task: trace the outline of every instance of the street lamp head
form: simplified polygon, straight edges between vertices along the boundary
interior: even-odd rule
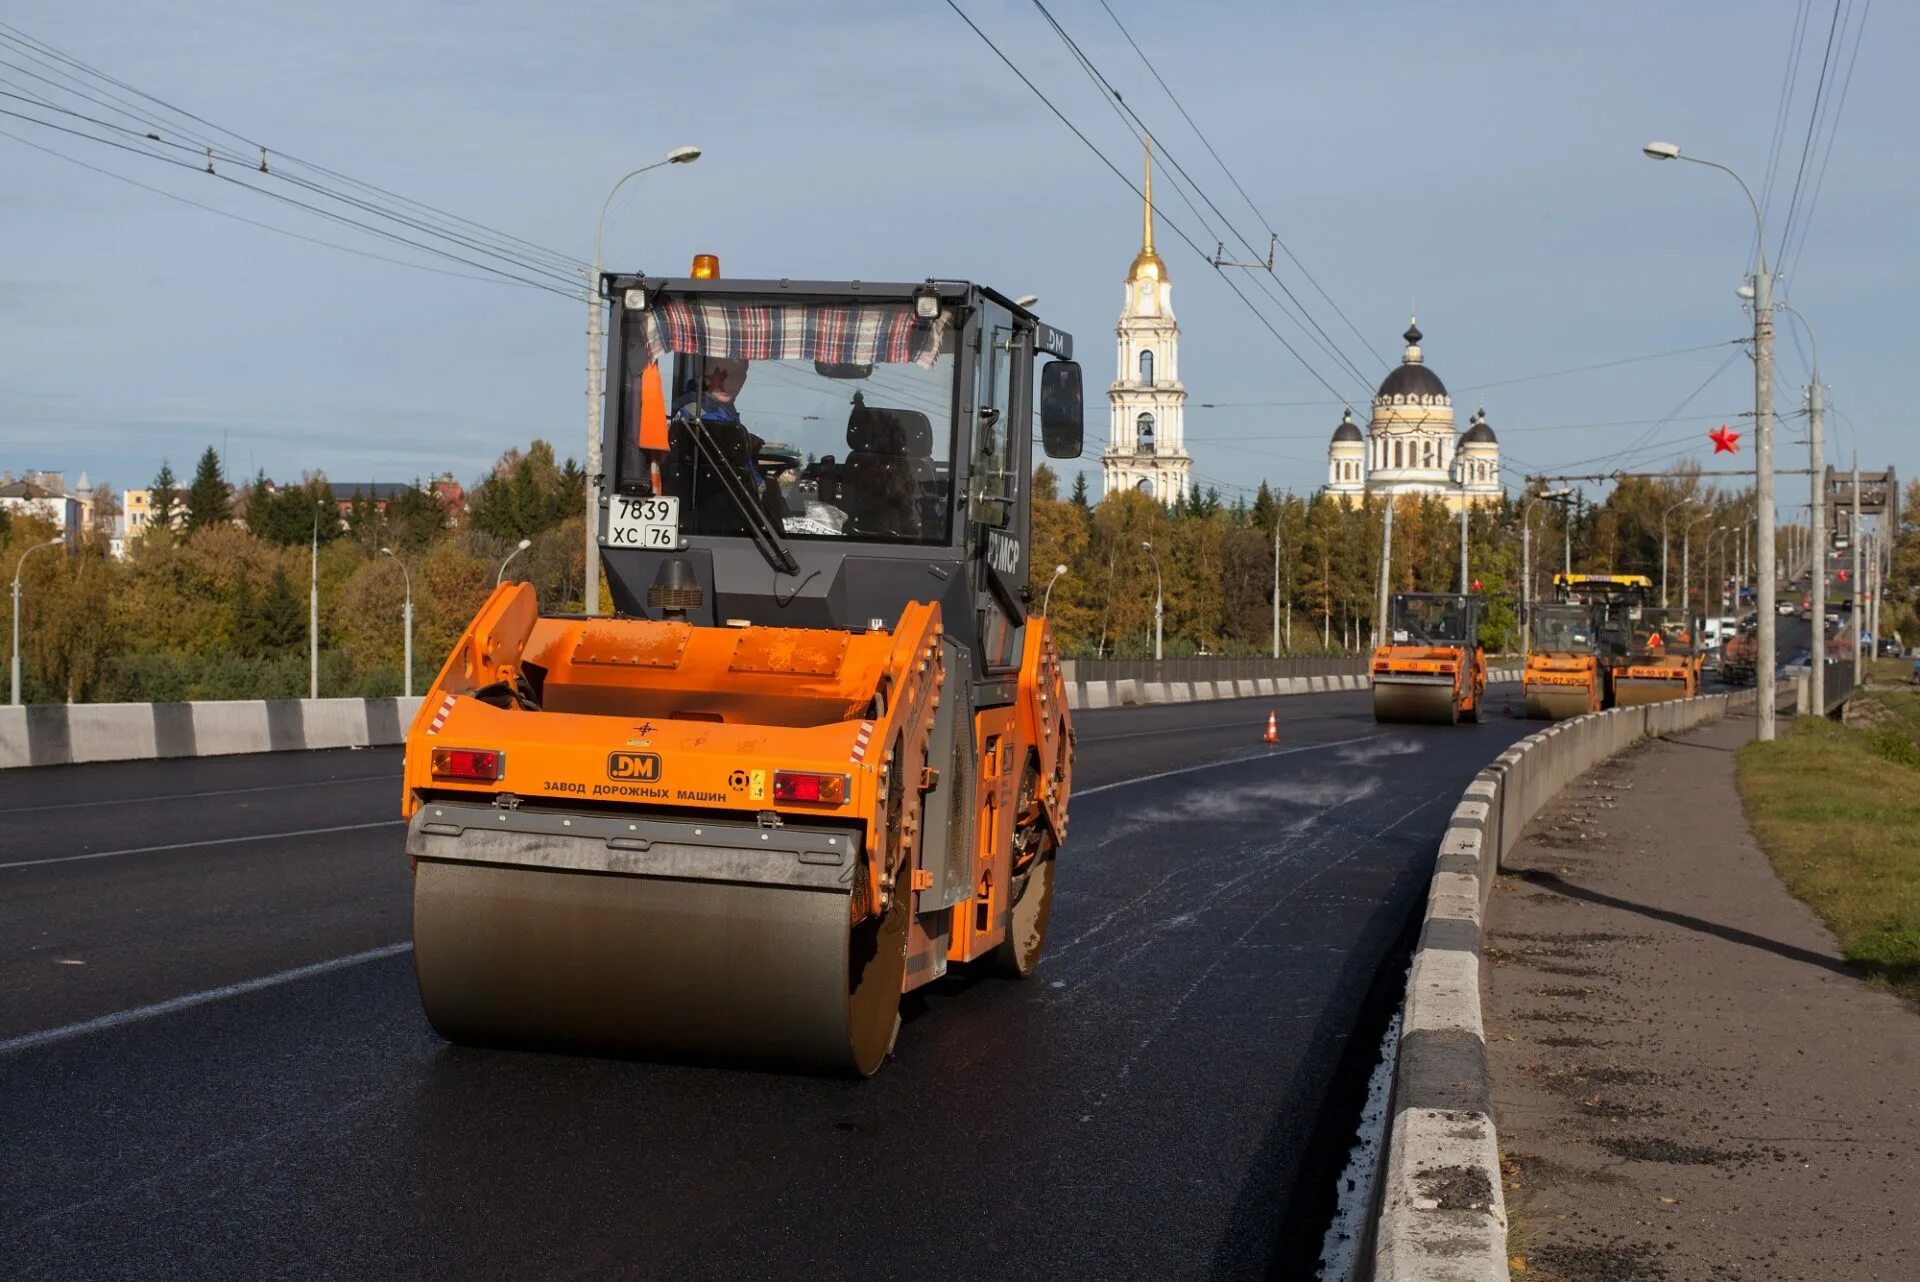
[[[1056,566],[1055,573],[1056,577],[1064,574],[1068,572],[1068,566],[1064,564],[1060,564]]]
[[[1151,541],[1143,540],[1142,545],[1143,548],[1150,551],[1154,549]]]
[[[1681,153],[1678,145],[1664,141],[1655,141],[1642,146],[1643,154],[1652,159],[1659,160],[1668,160],[1679,158]]]
[[[523,538],[516,545],[518,550],[525,550],[531,546],[531,540],[528,538]]]
[[[379,550],[380,554],[389,556],[393,556],[395,555],[390,547],[381,547]]]
[[[1030,310],[1038,304],[1039,300],[1039,296],[1034,294],[1025,294],[1015,300],[1016,305],[1024,309]]]
[[[687,145],[674,148],[668,154],[667,159],[669,163],[678,164],[686,164],[697,160],[702,154],[702,150],[696,146]]]

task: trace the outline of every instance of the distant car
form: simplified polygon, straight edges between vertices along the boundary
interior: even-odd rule
[[[1894,658],[1901,657],[1903,647],[1893,638],[1888,637],[1879,639],[1877,650],[1880,657],[1887,658]]]
[[[1782,601],[1776,603],[1776,611],[1778,615],[1789,616],[1795,612],[1795,606],[1790,602]]]

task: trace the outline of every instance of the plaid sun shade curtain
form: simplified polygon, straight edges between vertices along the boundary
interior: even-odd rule
[[[911,307],[902,305],[732,303],[715,301],[663,300],[645,313],[644,338],[651,360],[658,361],[672,353],[755,360],[810,360],[833,364],[912,363],[928,369],[938,360],[950,323],[946,310],[930,321],[917,316]]]

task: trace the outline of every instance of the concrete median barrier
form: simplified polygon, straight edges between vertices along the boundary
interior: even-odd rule
[[[402,742],[420,699],[419,698],[209,701],[160,704],[55,704],[0,708],[0,768],[386,745]],[[1209,660],[1127,661],[1065,661],[1068,707],[1078,710],[1369,689],[1364,658],[1219,661],[1213,677]],[[1490,668],[1490,681],[1518,681],[1520,668],[1503,663]]]
[[[0,708],[0,768],[399,744],[421,701],[417,698],[340,699],[219,701],[164,704],[58,704]]]
[[[1409,977],[1394,1073],[1387,1144],[1374,1230],[1376,1282],[1505,1282],[1509,1277],[1506,1222],[1479,989],[1482,926],[1501,860],[1539,809],[1586,770],[1644,738],[1668,735],[1753,706],[1750,691],[1609,710],[1562,721],[1518,743],[1480,773],[1462,794],[1441,844]]]

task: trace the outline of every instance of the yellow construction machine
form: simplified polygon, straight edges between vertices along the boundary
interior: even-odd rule
[[[1613,681],[1614,705],[1625,707],[1697,695],[1704,658],[1701,642],[1705,621],[1682,608],[1645,607],[1626,611],[1629,640],[1625,663],[1615,670]]]
[[[1372,656],[1370,668],[1376,722],[1418,722],[1448,724],[1480,721],[1487,679],[1485,659],[1478,637],[1480,599],[1471,595],[1404,593],[1391,597],[1387,631]]]
[[[1615,706],[1615,685],[1620,673],[1630,664],[1632,619],[1648,606],[1653,586],[1648,576],[1601,573],[1555,574],[1554,578],[1555,596],[1559,602],[1584,606],[1590,611],[1599,672],[1601,707]]]
[[[1534,606],[1529,624],[1529,643],[1523,671],[1526,717],[1534,719],[1561,720],[1600,710],[1602,703],[1602,681],[1591,607],[1579,604],[1561,603]]]
[[[1082,443],[1082,382],[1068,336],[1001,294],[971,283],[725,281],[699,263],[689,279],[607,274],[599,284],[613,311],[603,442],[611,471],[592,508],[613,604],[611,616],[544,613],[531,584],[500,585],[455,647],[407,736],[405,782],[418,990],[432,1026],[454,1042],[552,1046],[870,1075],[897,1034],[900,995],[969,962],[1024,976],[1039,962],[1066,823],[1074,745],[1058,653],[1045,619],[1029,610],[1030,459],[1036,422],[1048,457],[1077,457]]]

